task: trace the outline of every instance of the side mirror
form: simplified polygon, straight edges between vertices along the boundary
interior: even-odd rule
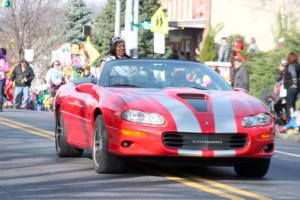
[[[249,93],[246,89],[242,88],[234,88],[234,91],[243,92],[247,94],[249,94]]]

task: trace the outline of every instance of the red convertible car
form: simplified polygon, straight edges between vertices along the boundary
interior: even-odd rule
[[[99,173],[108,173],[121,171],[124,166],[124,158],[141,158],[158,162],[178,160],[204,163],[229,164],[234,167],[236,173],[241,176],[254,177],[262,177],[267,173],[274,148],[274,123],[272,117],[263,103],[240,89],[234,89],[215,72],[204,65],[195,62],[153,59],[128,59],[110,61],[102,68],[99,80],[89,79],[84,79],[62,86],[57,93],[55,101],[56,135],[56,150],[58,155],[62,157],[73,156],[81,156],[84,149],[92,152],[94,168]]]

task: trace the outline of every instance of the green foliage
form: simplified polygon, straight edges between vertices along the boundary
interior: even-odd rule
[[[250,93],[257,97],[261,97],[261,93],[265,90],[267,91],[271,91],[276,82],[276,78],[279,74],[278,67],[281,59],[286,59],[289,52],[294,52],[300,56],[300,48],[299,50],[300,42],[300,34],[295,27],[296,27],[295,21],[288,19],[283,20],[279,17],[277,18],[282,20],[276,24],[281,27],[276,30],[280,30],[278,36],[280,37],[284,36],[285,40],[285,46],[282,48],[273,50],[266,52],[252,54],[248,54],[246,64],[248,68],[249,72],[250,80]],[[282,29],[284,26],[286,29]]]
[[[223,24],[219,24],[215,26],[217,27],[212,28],[211,26],[210,31],[204,42],[203,47],[203,48],[200,53],[200,56],[199,61],[203,63],[207,61],[212,61],[216,60],[217,56],[217,47],[214,40],[218,32],[223,28]]]
[[[87,7],[83,0],[68,0],[68,1],[65,6],[66,15],[66,19],[65,23],[64,23],[61,31],[62,33],[65,37],[62,42],[80,43],[81,42],[85,40],[85,38],[83,34],[83,26],[89,24],[87,23],[91,23],[91,12]]]
[[[100,58],[98,62],[99,63],[101,59],[107,55],[108,55],[110,49],[111,41],[114,35],[115,12],[115,0],[108,0],[105,6],[96,18],[95,21],[95,34],[93,38],[93,42],[97,47],[100,53]],[[125,5],[126,1],[121,1],[121,19],[124,19],[125,13]],[[124,20],[121,20],[121,27],[124,27]]]
[[[285,6],[283,6],[280,10],[277,15],[274,38],[276,43],[278,39],[278,38],[283,37],[285,38],[298,33],[298,30],[296,24],[297,24],[297,20],[294,13],[289,12],[287,11]]]
[[[217,48],[214,39],[216,37],[209,35],[208,35],[205,40],[204,42],[202,51],[200,52],[200,56],[199,60],[202,64],[203,63],[207,61],[212,61],[216,60],[217,56],[216,54],[217,52]]]
[[[250,54],[248,54],[246,65],[248,69],[249,74],[250,94],[259,98],[261,97],[261,93],[264,91],[271,91],[273,87],[276,82],[276,79],[278,75],[278,66],[280,62],[281,59],[286,57],[287,52],[283,49],[279,49],[267,52],[262,52]]]

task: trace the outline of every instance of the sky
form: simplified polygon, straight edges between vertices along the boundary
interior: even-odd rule
[[[95,3],[99,2],[100,3],[106,2],[106,0],[85,0],[85,2],[90,3],[90,2]]]
[[[89,7],[91,8],[93,12],[95,12],[100,11],[98,10],[102,8],[101,7],[105,4],[107,0],[83,0],[87,3],[88,7]]]

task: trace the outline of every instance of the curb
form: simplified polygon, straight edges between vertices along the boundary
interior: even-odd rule
[[[295,135],[291,135],[283,133],[276,134],[276,139],[284,140],[287,141],[300,143],[300,134]]]

